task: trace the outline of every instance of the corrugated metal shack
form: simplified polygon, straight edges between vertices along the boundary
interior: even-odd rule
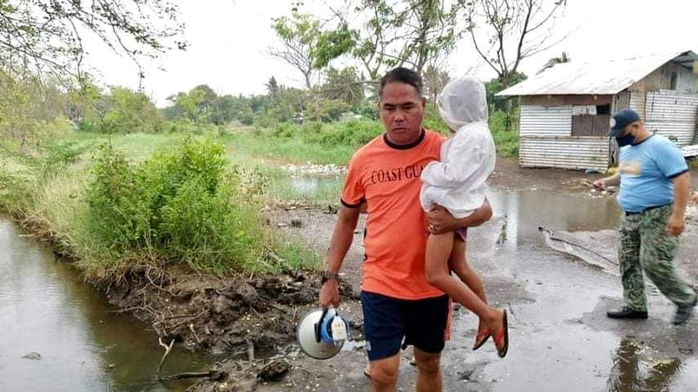
[[[692,70],[698,59],[696,52],[686,52],[593,63],[578,63],[572,62],[560,64],[497,94],[503,96],[520,96],[521,109],[520,118],[520,164],[524,167],[547,167],[606,170],[615,160],[617,148],[614,141],[606,137],[612,113],[622,108],[632,107],[640,114],[649,130],[669,137],[683,147],[698,143],[696,132],[698,108],[698,94],[694,86],[694,79],[698,79]]]

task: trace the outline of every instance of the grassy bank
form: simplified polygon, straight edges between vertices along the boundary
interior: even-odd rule
[[[127,135],[109,138],[97,135],[71,134],[59,140],[44,144],[42,148],[29,151],[4,143],[0,158],[0,205],[64,254],[74,257],[91,277],[119,276],[129,269],[147,266],[163,267],[181,265],[196,271],[207,271],[223,274],[234,272],[257,273],[275,272],[285,268],[314,269],[319,264],[319,256],[298,244],[287,240],[265,225],[258,211],[265,202],[264,191],[269,177],[253,159],[244,166],[234,163],[243,159],[239,156],[229,162],[222,140],[186,139],[180,135]]]
[[[182,264],[195,270],[227,273],[231,271],[272,272],[283,267],[277,263],[279,257],[292,267],[313,268],[318,265],[319,257],[296,243],[289,242],[264,225],[258,211],[265,205],[276,202],[297,202],[316,205],[336,204],[344,177],[340,175],[315,176],[292,175],[280,166],[286,164],[303,165],[307,163],[345,166],[356,149],[384,132],[378,121],[361,119],[331,123],[281,124],[264,129],[237,128],[193,138],[178,133],[107,135],[72,131],[40,142],[36,149],[3,141],[0,151],[0,208],[21,219],[63,253],[77,258],[91,275],[106,276],[132,266]],[[505,129],[506,117],[491,116],[490,125],[501,156],[515,156],[518,152],[518,132]],[[444,132],[445,126],[433,115],[425,120],[426,127]]]

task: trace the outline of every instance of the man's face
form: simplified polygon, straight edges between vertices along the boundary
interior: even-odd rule
[[[623,134],[622,132],[621,136],[626,136],[631,135],[635,137],[637,137],[639,132],[641,128],[641,123],[639,122],[635,122],[628,125],[623,129]]]
[[[424,115],[425,99],[420,97],[415,87],[401,82],[391,82],[384,86],[379,105],[380,116],[386,130],[389,140],[393,143],[400,145],[404,145],[409,144],[417,140],[421,132],[422,120]]]

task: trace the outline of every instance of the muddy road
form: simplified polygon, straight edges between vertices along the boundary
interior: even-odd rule
[[[616,271],[604,271],[579,259],[552,249],[546,244],[538,226],[591,236],[594,244],[609,254],[615,253],[620,212],[613,197],[591,191],[583,182],[600,177],[564,171],[510,169],[494,176],[490,196],[496,216],[485,225],[472,231],[468,246],[468,258],[482,274],[491,302],[510,311],[510,351],[505,359],[499,359],[491,342],[478,352],[470,351],[478,319],[459,307],[454,313],[452,337],[443,354],[444,391],[698,391],[698,317],[682,328],[670,325],[675,307],[649,284],[650,318],[645,321],[616,321],[605,318],[605,309],[622,304],[621,284]],[[361,371],[366,362],[362,341],[357,341],[328,361],[313,361],[292,348],[286,356],[292,368],[281,381],[256,385],[258,391],[349,391],[368,390],[368,382]],[[284,229],[288,234],[302,238],[322,251],[327,247],[335,216],[318,210],[280,209],[273,214],[274,223],[300,219],[303,227]],[[688,230],[683,238],[678,267],[693,283],[698,283],[698,205],[690,207]],[[354,243],[343,269],[344,277],[358,292],[362,251],[362,225],[356,231]],[[416,370],[408,364],[411,353],[409,347],[402,355],[399,389],[405,391],[414,390]],[[358,325],[361,321],[360,307],[356,301],[346,297],[340,308]],[[522,179],[516,173],[520,171],[526,174]]]

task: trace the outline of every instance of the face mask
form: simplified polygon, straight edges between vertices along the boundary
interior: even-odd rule
[[[620,148],[621,147],[626,146],[631,144],[634,142],[635,138],[632,134],[629,134],[624,136],[618,137],[616,137],[616,140]]]

